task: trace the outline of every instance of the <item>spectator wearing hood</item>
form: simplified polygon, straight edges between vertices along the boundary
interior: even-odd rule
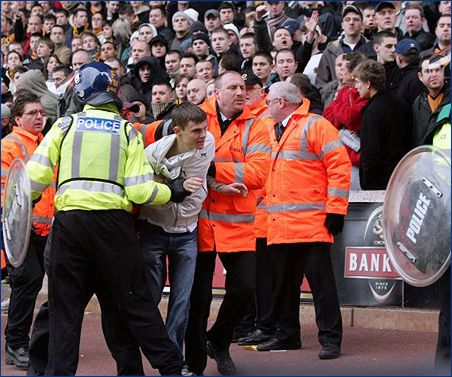
[[[57,112],[58,106],[58,97],[54,94],[49,91],[45,82],[44,76],[42,72],[38,70],[31,70],[22,74],[18,80],[16,84],[18,89],[26,89],[32,93],[39,97],[45,111],[47,120],[44,134],[45,134],[53,123],[57,120],[58,116]]]
[[[183,11],[179,11],[174,14],[172,18],[172,25],[174,32],[175,30],[176,35],[172,42],[171,41],[170,49],[180,50],[182,43],[186,40],[190,38],[190,28],[193,23],[197,21],[198,13],[193,9],[190,8],[182,12]]]
[[[168,44],[166,40],[162,36],[158,35],[155,37],[150,41],[151,55],[152,56],[158,59],[163,70],[164,68],[165,70],[165,57],[168,51]]]
[[[148,23],[144,23],[139,26],[138,31],[139,39],[149,44],[153,38],[157,37],[157,31],[155,27],[152,24]]]

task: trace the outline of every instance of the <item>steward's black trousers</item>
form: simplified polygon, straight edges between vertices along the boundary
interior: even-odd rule
[[[143,267],[142,254],[131,214],[121,210],[95,211],[58,211],[54,218],[49,271],[49,359],[45,375],[72,375],[76,372],[79,356],[80,333],[89,289],[92,287],[98,298],[105,321],[110,327],[109,337],[120,349],[123,338],[128,339],[128,327],[150,363],[164,375],[173,375],[180,374],[182,365],[182,356],[168,337],[163,321],[157,306],[153,301],[148,279]]]
[[[13,349],[17,349],[21,347],[28,349],[29,343],[29,334],[33,318],[34,309],[38,294],[41,289],[44,276],[44,268],[43,255],[47,237],[38,236],[32,232],[27,253],[23,263],[20,267],[16,268],[8,264],[8,272],[10,276],[11,286],[11,291],[7,324],[5,330],[5,339],[7,344]]]

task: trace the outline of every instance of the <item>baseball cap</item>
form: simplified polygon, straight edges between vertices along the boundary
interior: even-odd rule
[[[257,84],[262,88],[263,87],[263,83],[261,79],[258,77],[252,72],[247,72],[243,74],[242,73],[242,77],[245,82],[245,85],[248,86],[253,86]]]
[[[408,55],[412,53],[419,54],[421,49],[417,41],[413,40],[415,39],[405,38],[407,39],[404,39],[399,42],[398,43],[395,48],[395,52],[400,55]]]
[[[300,29],[300,22],[294,19],[288,19],[282,23],[281,26],[282,27],[289,31],[289,32],[291,35],[295,33],[296,31]]]
[[[204,15],[204,18],[208,18],[211,17],[215,18],[219,18],[219,14],[218,10],[214,9],[210,9],[206,11]]]
[[[348,5],[344,7],[342,11],[342,18],[344,18],[346,14],[350,13],[351,12],[357,14],[361,19],[362,21],[363,17],[362,12],[356,6],[352,5]]]
[[[10,108],[6,105],[5,104],[1,104],[1,119],[4,119],[9,117],[11,113]]]
[[[393,3],[391,2],[378,2],[374,9],[376,13],[377,12],[378,12],[382,9],[386,8],[390,8],[395,10],[395,7]]]
[[[239,37],[239,32],[238,28],[234,24],[230,23],[223,25],[223,28],[228,31],[232,31],[237,35],[235,36]]]

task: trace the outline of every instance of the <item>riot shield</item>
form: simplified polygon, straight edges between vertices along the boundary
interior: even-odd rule
[[[17,157],[12,163],[10,167],[6,182],[3,211],[2,216],[2,227],[4,247],[6,253],[10,264],[15,267],[19,267],[24,261],[28,248],[31,230],[32,209],[31,190],[30,182],[24,162]]]
[[[388,184],[383,205],[383,223],[385,243],[391,261],[403,280],[414,286],[422,287],[430,285],[440,278],[447,268],[450,262],[450,235],[451,227],[450,180],[450,161],[440,150],[432,146],[422,146],[414,149],[404,156],[395,169]]]

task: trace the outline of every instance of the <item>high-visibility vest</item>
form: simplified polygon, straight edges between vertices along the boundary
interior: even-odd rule
[[[198,227],[199,252],[210,251],[225,252],[254,251],[256,238],[254,223],[256,211],[256,190],[263,189],[268,172],[271,148],[269,142],[269,135],[265,125],[260,119],[254,118],[246,105],[242,114],[233,121],[222,136],[218,118],[214,98],[210,98],[199,107],[207,113],[208,121],[208,129],[215,138],[215,162],[216,170],[215,181],[209,192],[199,216]],[[215,190],[215,184],[228,184],[239,181],[247,186],[249,193],[246,198],[239,195],[227,195]]]
[[[3,208],[4,193],[6,184],[6,179],[9,172],[9,167],[15,158],[21,158],[25,163],[29,160],[43,138],[43,134],[35,135],[19,127],[14,127],[12,132],[5,137],[1,142],[1,153],[2,157],[1,166],[1,199]],[[51,186],[44,191],[41,199],[34,207],[32,216],[32,220],[34,231],[37,235],[45,236],[49,233],[55,208],[54,205],[55,187]]]
[[[120,117],[117,108],[112,104],[94,107],[86,104],[83,112],[72,116],[59,119],[46,136],[27,165],[31,181],[33,198],[37,197],[49,182],[50,174],[56,164],[59,164],[55,202],[57,210],[98,210],[121,209],[131,212],[132,203],[141,204],[145,203],[156,204],[163,204],[169,201],[171,194],[170,189],[165,185],[154,182],[152,170],[145,157],[142,138],[132,125]]]
[[[350,185],[351,163],[346,150],[340,141],[338,131],[324,118],[309,112],[309,101],[304,99],[302,104],[292,115],[279,142],[276,140],[275,131],[272,131],[272,159],[266,193],[266,201],[268,216],[267,244],[276,244],[315,242],[332,242],[333,238],[328,232],[324,224],[327,213],[346,214],[347,210]]]

